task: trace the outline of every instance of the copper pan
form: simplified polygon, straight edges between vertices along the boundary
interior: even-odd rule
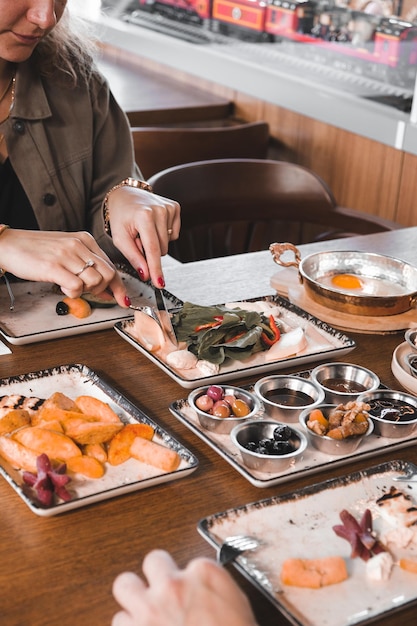
[[[294,266],[298,268],[299,279],[308,294],[316,302],[329,308],[346,313],[368,316],[384,316],[400,314],[414,307],[417,301],[417,268],[401,260],[388,256],[358,251],[325,251],[311,254],[301,260],[301,254],[297,247],[290,243],[272,243],[269,248],[276,263],[284,267]],[[332,286],[331,278],[339,274],[347,274],[358,278],[363,286],[361,289],[344,289]],[[294,253],[294,261],[284,261],[280,258],[287,251]]]

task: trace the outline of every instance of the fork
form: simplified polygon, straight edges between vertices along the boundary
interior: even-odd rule
[[[244,552],[254,549],[259,546],[259,541],[253,537],[242,535],[237,535],[226,538],[219,548],[217,554],[217,561],[219,564],[224,566],[233,561]]]

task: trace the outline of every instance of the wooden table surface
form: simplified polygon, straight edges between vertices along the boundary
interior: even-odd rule
[[[111,329],[94,333],[24,346],[12,346],[12,354],[0,357],[0,378],[70,363],[84,363],[97,372],[191,450],[199,459],[199,468],[188,477],[48,518],[35,516],[4,480],[0,479],[0,584],[1,588],[0,621],[5,626],[102,626],[109,623],[117,607],[111,595],[111,585],[116,575],[125,569],[139,571],[142,558],[151,547],[168,549],[182,566],[196,555],[214,556],[214,551],[196,531],[198,521],[207,515],[278,494],[282,494],[330,477],[323,472],[267,489],[255,488],[217,454],[170,414],[168,407],[172,401],[186,396],[188,392],[173,381]],[[222,302],[224,293],[228,290],[228,299],[238,298],[253,286],[252,296],[264,295],[275,267],[266,252],[181,266],[174,264],[166,269],[167,288],[189,299]],[[375,335],[349,333],[358,345],[344,360],[364,365],[375,371],[386,385],[400,388],[390,369],[392,352],[403,339],[403,333]],[[381,251],[417,263],[417,227],[390,233],[323,244],[319,247],[362,249]],[[232,569],[233,575],[250,597],[260,626],[285,626],[289,623],[255,588]],[[417,462],[417,447],[411,446],[393,454],[389,452],[335,469],[331,476],[336,476],[396,458]],[[409,608],[394,616],[377,619],[380,626],[395,626],[400,619],[402,626],[414,626],[416,609]],[[316,245],[302,247],[303,253],[320,248]],[[251,378],[235,380],[237,384],[249,383]],[[230,275],[241,279],[224,284]]]

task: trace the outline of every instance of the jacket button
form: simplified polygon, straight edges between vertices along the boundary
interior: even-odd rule
[[[23,121],[21,120],[15,120],[13,124],[13,130],[17,133],[21,135],[23,135],[25,132],[25,125]]]
[[[46,206],[50,206],[54,205],[56,201],[56,197],[54,194],[48,193],[43,196],[43,201]]]

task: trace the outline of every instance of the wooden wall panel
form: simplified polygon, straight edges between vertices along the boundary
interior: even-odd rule
[[[397,221],[406,226],[417,226],[417,156],[409,154],[405,154],[404,157],[401,182],[398,199]]]

